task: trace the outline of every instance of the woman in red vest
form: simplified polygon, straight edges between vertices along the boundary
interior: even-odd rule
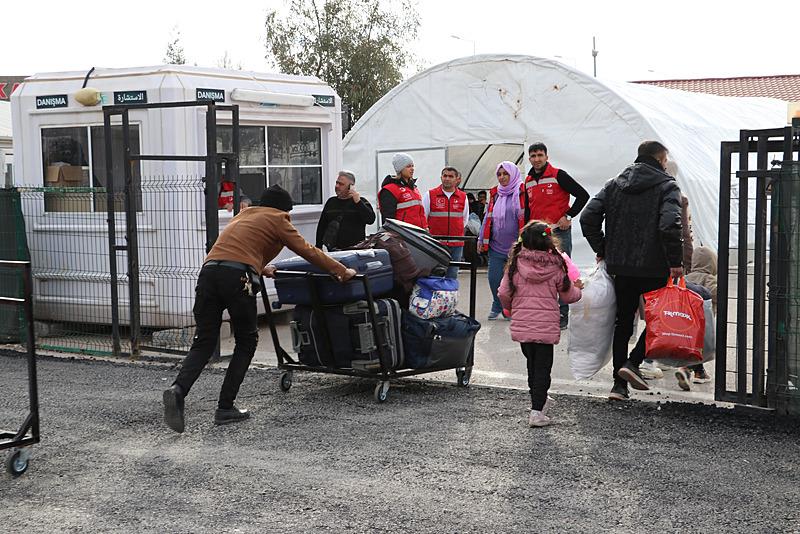
[[[408,154],[398,153],[393,156],[392,164],[396,174],[394,178],[386,176],[378,196],[379,209],[383,221],[390,218],[402,221],[427,229],[427,221],[423,207],[421,195],[415,185],[414,174],[414,161]]]
[[[488,279],[493,301],[488,320],[497,320],[501,315],[507,320],[497,295],[504,271],[509,252],[519,236],[519,230],[525,225],[525,189],[520,171],[515,164],[509,161],[504,161],[497,165],[496,173],[498,184],[490,190],[488,207],[485,215],[478,242],[478,251],[483,252],[488,251]]]

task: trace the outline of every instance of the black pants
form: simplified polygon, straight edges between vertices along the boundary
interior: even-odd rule
[[[235,340],[235,348],[222,385],[218,404],[218,408],[231,408],[253,357],[258,341],[257,312],[255,295],[249,295],[244,286],[248,275],[246,271],[225,266],[207,265],[202,268],[197,282],[195,303],[193,309],[196,325],[196,331],[191,348],[174,383],[178,385],[186,396],[211,357],[217,345],[224,309],[228,310],[230,317]]]
[[[618,376],[618,371],[628,360],[628,342],[633,333],[635,314],[639,306],[640,296],[645,293],[666,286],[667,277],[650,278],[644,277],[636,277],[617,275],[614,280],[617,305],[617,311],[613,341],[613,375],[615,383],[624,382]],[[630,362],[637,367],[644,361],[645,352],[645,331],[643,331],[634,349],[631,353]]]
[[[547,395],[551,382],[551,370],[553,362],[553,345],[549,344],[533,343],[521,343],[521,349],[527,360],[528,378],[528,382],[531,398],[533,410],[541,411],[547,399]]]

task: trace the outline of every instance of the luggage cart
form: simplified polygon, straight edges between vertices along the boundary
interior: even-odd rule
[[[0,266],[16,268],[23,270],[23,298],[0,296],[0,305],[23,306],[25,319],[27,327],[27,349],[28,379],[30,411],[18,431],[8,431],[0,430],[0,450],[11,449],[5,465],[9,473],[14,477],[22,475],[28,468],[30,453],[28,448],[32,445],[40,442],[38,391],[38,383],[37,379],[33,314],[31,262],[27,261],[16,261],[0,260]]]
[[[374,398],[378,403],[386,402],[391,381],[405,377],[455,369],[458,387],[466,387],[470,384],[475,347],[471,350],[465,367],[443,367],[419,369],[392,369],[383,331],[379,326],[375,303],[371,289],[368,275],[355,275],[355,279],[363,282],[368,308],[369,318],[379,356],[380,368],[376,371],[346,368],[336,368],[331,365],[323,367],[306,365],[294,360],[282,347],[279,340],[272,313],[272,309],[263,281],[261,292],[270,330],[278,361],[278,367],[281,371],[279,385],[282,391],[287,392],[291,389],[294,370],[358,377],[378,380],[374,392]],[[330,275],[293,271],[276,271],[275,277],[302,277],[308,280],[314,313],[323,318],[325,317],[314,279],[325,278],[329,279]],[[470,271],[470,285],[469,316],[474,319],[475,315],[475,303],[477,264],[462,262],[450,262],[450,266],[468,267]],[[331,335],[335,333],[329,331],[325,319],[320,322],[327,351],[331,346]]]

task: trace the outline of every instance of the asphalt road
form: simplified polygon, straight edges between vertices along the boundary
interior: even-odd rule
[[[45,358],[39,362],[43,442],[33,448],[29,471],[20,478],[0,477],[0,530],[7,532],[637,532],[800,532],[800,430],[796,421],[758,418],[704,405],[633,402],[618,405],[587,396],[556,395],[555,426],[535,430],[526,427],[527,392],[512,389],[472,387],[466,389],[434,382],[406,381],[394,386],[386,403],[379,405],[372,400],[372,382],[332,376],[297,374],[291,392],[281,393],[276,370],[252,368],[243,386],[239,402],[254,411],[251,421],[217,428],[211,421],[222,371],[206,370],[187,401],[187,433],[176,435],[161,423],[160,391],[175,377],[174,365],[117,363]],[[17,426],[25,413],[25,365],[21,356],[0,350],[0,426]]]

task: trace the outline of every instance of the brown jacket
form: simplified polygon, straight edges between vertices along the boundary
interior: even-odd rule
[[[234,217],[220,235],[205,260],[235,261],[249,265],[259,272],[280,253],[284,246],[313,264],[337,276],[342,276],[346,269],[344,265],[334,260],[306,241],[292,224],[288,213],[274,208],[266,207],[248,207]]]
[[[717,307],[717,278],[718,260],[717,255],[713,250],[708,247],[699,247],[693,251],[692,269],[691,273],[685,277],[686,281],[698,284],[706,288],[711,294],[714,313],[716,313]]]
[[[685,274],[688,274],[693,268],[692,262],[693,246],[693,238],[691,224],[691,216],[689,210],[689,202],[687,197],[682,195],[681,200],[681,221],[682,225],[683,257],[683,266]]]

